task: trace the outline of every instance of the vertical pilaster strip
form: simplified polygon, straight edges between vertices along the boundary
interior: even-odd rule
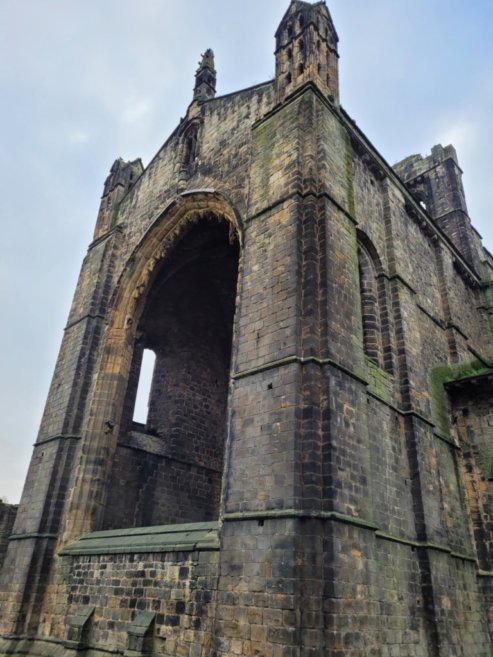
[[[301,325],[299,351],[303,358],[321,358],[322,348],[322,336],[326,335],[327,329],[324,319],[324,303],[326,292],[326,281],[321,270],[325,265],[325,215],[322,201],[317,196],[320,172],[319,162],[321,153],[320,142],[323,138],[318,119],[322,110],[315,96],[308,95],[300,105],[299,125],[300,135],[300,169],[302,173],[304,199],[300,203],[299,227],[300,235],[300,309]],[[297,575],[299,582],[298,618],[300,654],[307,657],[316,654],[324,639],[324,620],[323,605],[319,603],[323,598],[325,573],[323,551],[324,525],[321,521],[298,522],[294,559],[299,566]],[[305,363],[301,369],[300,449],[293,457],[300,462],[302,483],[301,505],[308,510],[321,510],[323,506],[322,400],[324,396],[323,371],[317,363]]]
[[[434,239],[434,249],[436,261],[439,284],[439,290],[442,307],[442,312],[446,326],[446,332],[449,351],[450,362],[454,364],[459,363],[459,357],[454,328],[451,325],[452,319],[450,307],[449,296],[444,270],[443,255],[443,245],[438,239]]]
[[[386,244],[391,282],[390,288],[394,321],[397,356],[396,361],[396,374],[400,391],[402,408],[410,412],[413,408],[412,380],[408,360],[408,340],[404,308],[411,310],[414,305],[413,294],[398,277],[398,266],[393,229],[393,214],[399,209],[399,198],[392,198],[393,192],[389,181],[384,181],[384,213],[386,232]],[[420,461],[420,452],[419,437],[416,425],[417,419],[411,415],[406,415],[403,422],[410,474],[416,536],[419,541],[427,541],[427,535],[425,511],[423,496],[423,484]],[[424,614],[430,657],[439,657],[439,636],[437,624],[435,600],[431,574],[431,567],[427,548],[417,548],[421,580],[421,586],[424,603]]]

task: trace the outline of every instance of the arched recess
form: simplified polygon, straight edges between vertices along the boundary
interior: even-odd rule
[[[373,244],[366,234],[358,230],[357,237],[358,272],[359,278],[363,341],[364,352],[376,365],[389,372],[393,373],[393,363],[391,343],[390,318],[388,303],[387,278],[384,273],[381,261]]]
[[[191,174],[193,170],[194,164],[198,154],[199,142],[200,122],[197,120],[193,120],[184,127],[181,136],[181,171]]]
[[[86,531],[211,520],[218,517],[225,443],[229,376],[242,233],[238,216],[222,196],[214,192],[194,192],[180,197],[168,207],[143,238],[128,261],[114,292],[100,365],[95,383],[74,486],[68,508],[65,541]],[[132,421],[141,357],[145,347],[157,353],[146,426],[136,426]]]

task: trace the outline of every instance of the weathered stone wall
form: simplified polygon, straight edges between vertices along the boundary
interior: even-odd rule
[[[491,353],[491,292],[479,274],[489,275],[489,258],[469,228],[457,167],[449,149],[434,149],[436,169],[427,186],[419,157],[397,168],[410,189],[396,176],[346,114],[313,83],[301,84],[301,73],[289,97],[277,81],[222,98],[192,103],[184,120],[136,182],[124,175],[124,196],[107,185],[98,228],[82,270],[17,523],[25,538],[6,557],[19,574],[13,583],[2,578],[0,631],[63,641],[69,619],[94,606],[87,639],[93,647],[122,651],[138,612],[155,612],[154,652],[184,657],[229,656],[319,657],[321,650],[334,657],[489,657],[491,650],[491,490],[484,464],[490,432],[489,398],[444,391],[444,382],[474,374],[488,376]],[[219,552],[132,549],[138,526],[212,519],[221,519]],[[139,428],[131,420],[143,348],[155,349],[157,360],[147,425]],[[302,48],[318,49],[313,34],[326,22],[321,38],[334,33],[324,6],[318,3],[320,26],[312,25]],[[73,540],[88,532],[79,542],[99,541],[99,552],[69,554]],[[97,530],[110,528],[126,540],[113,553]],[[370,296],[362,296],[361,250],[368,262],[363,276],[373,276]],[[282,24],[282,58],[288,58],[289,23]],[[127,166],[136,173],[136,163],[117,165],[111,179]],[[304,6],[294,1],[285,19]]]
[[[289,198],[297,183],[291,183],[289,153],[276,167],[280,178],[272,179],[273,163],[261,158],[252,174],[252,208],[265,204],[276,209],[254,217],[246,232],[262,250],[260,258],[245,256],[235,381],[232,457],[225,516],[230,523],[237,517],[257,517],[262,530],[245,521],[233,535],[225,525],[223,551],[235,576],[221,579],[219,599],[245,579],[265,594],[264,604],[274,605],[277,590],[305,597],[306,587],[323,597],[328,616],[323,621],[317,613],[303,617],[305,654],[314,654],[323,641],[320,628],[332,628],[328,645],[347,654],[379,654],[380,649],[427,656],[433,644],[445,652],[465,648],[468,654],[487,655],[489,648],[473,564],[475,559],[457,476],[456,449],[452,439],[436,436],[431,411],[431,374],[436,366],[454,357],[449,333],[458,341],[456,328],[449,326],[450,306],[432,235],[407,211],[401,189],[391,181],[383,181],[380,165],[354,152],[335,115],[313,99],[299,98],[255,128],[270,153],[286,131],[296,136],[295,123],[312,115],[321,132],[321,143],[331,143],[330,152],[319,151],[319,171],[334,171],[332,178],[319,177],[317,189],[330,185],[324,209],[325,226],[304,213],[304,202]],[[385,373],[364,358],[357,276],[357,236],[363,234],[374,246],[392,305],[385,308],[389,331],[390,371]],[[330,582],[336,594],[328,595],[319,581],[307,584],[309,564],[318,562],[308,543],[296,543],[303,532],[293,519],[279,528],[275,510],[281,515],[310,517],[311,508],[332,518],[331,534],[341,536],[336,549],[328,550],[334,575]],[[307,223],[328,246],[327,277],[319,261],[312,280],[304,280],[303,248],[309,248]],[[256,563],[253,533],[262,532],[271,550],[278,550],[274,535],[286,535],[276,556],[284,565],[283,576],[264,577],[271,564]],[[284,287],[267,291],[269,304],[256,292],[272,258],[284,261],[287,272],[298,266],[298,279],[284,278]],[[263,624],[261,635],[294,651],[297,644],[296,626],[280,614],[275,635]],[[319,333],[308,337],[303,331],[304,299],[314,297],[311,313],[324,312],[320,305],[327,298],[328,331],[320,324]],[[488,340],[479,334],[473,312],[460,318],[471,339],[465,343],[467,358],[473,358],[472,342],[487,359]],[[314,384],[319,397],[308,392],[309,381],[318,377],[298,356],[333,356],[325,379]],[[238,595],[233,617],[245,651],[251,636],[239,620],[248,614],[249,604]],[[461,302],[474,309],[475,290],[454,267]],[[264,327],[281,322],[286,329],[279,344],[279,334],[260,331],[246,320],[247,316],[259,317]],[[383,563],[391,552],[392,576],[371,566],[373,558]],[[468,602],[459,599],[448,569],[455,571]],[[310,424],[331,439],[316,448]],[[469,632],[452,631],[461,618],[467,618]],[[299,416],[296,411],[308,398],[313,406]],[[399,589],[405,592],[401,609],[389,601],[399,599]],[[247,565],[237,560],[238,555],[253,555]],[[451,263],[454,256],[446,247],[443,257]],[[293,240],[298,240],[298,260],[294,260]],[[219,625],[220,638],[231,629]],[[393,614],[387,631],[384,615]],[[256,452],[248,452],[246,444],[256,444]],[[282,490],[292,476],[295,486]],[[365,529],[347,529],[353,524],[362,524]]]
[[[490,571],[493,563],[493,536],[491,530],[493,519],[493,423],[491,381],[479,375],[472,386],[449,383],[448,388],[452,410],[453,420],[452,431],[455,439],[461,450],[460,473],[463,484],[465,500],[470,514],[468,528],[474,540],[478,561],[481,569],[486,572]]]
[[[217,519],[222,470],[205,466],[196,465],[168,457],[158,452],[154,443],[149,445],[153,437],[139,436],[137,441],[133,436],[128,438],[129,446],[119,445],[114,458],[113,471],[104,520],[103,529],[138,527],[186,522],[197,522]]]
[[[17,512],[17,506],[8,504],[0,501],[0,571],[2,567],[7,549],[9,536],[11,535]]]
[[[212,624],[214,616],[218,560],[218,552],[180,553],[64,557],[60,568],[64,581],[59,590],[61,616],[52,620],[52,633],[59,636],[66,636],[68,621],[82,609],[94,607],[95,613],[89,624],[87,639],[91,646],[122,651],[126,649],[131,622],[139,611],[148,611],[155,614],[155,624],[153,650],[156,654],[193,654],[199,657],[206,657],[210,651]]]
[[[136,183],[122,202],[118,215],[118,224],[125,226],[125,243],[120,262],[123,267],[145,232],[171,202],[176,200],[177,191],[212,189],[225,192],[240,216],[245,216],[248,197],[248,184],[252,142],[251,125],[274,106],[274,83],[267,83],[239,93],[211,100],[199,106],[193,106],[184,121],[170,137],[148,166],[144,175]],[[181,164],[181,133],[190,121],[197,119],[201,126],[199,134],[200,144],[195,164],[184,190],[177,190],[178,175]],[[224,172],[233,172],[234,176],[225,177]]]

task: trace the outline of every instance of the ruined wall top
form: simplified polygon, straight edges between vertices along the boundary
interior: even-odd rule
[[[432,147],[430,156],[423,156],[419,154],[415,154],[407,157],[393,166],[397,174],[406,182],[411,180],[425,173],[435,166],[444,162],[450,159],[459,167],[458,159],[455,147],[452,145],[443,146],[439,144]]]

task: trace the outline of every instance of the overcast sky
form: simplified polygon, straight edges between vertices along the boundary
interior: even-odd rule
[[[56,0],[0,0],[0,214],[2,247],[0,257],[0,415],[0,496],[18,502],[82,259],[91,239],[103,183],[114,159],[141,157],[146,165],[187,110],[191,97],[196,67],[201,53],[210,46],[215,50],[219,94],[226,94],[274,77],[274,33],[289,0]],[[493,248],[489,193],[493,159],[493,1],[486,0],[328,0],[340,41],[341,103],[390,164],[414,153],[427,154],[435,143],[455,144],[462,165],[470,215],[489,249]]]

